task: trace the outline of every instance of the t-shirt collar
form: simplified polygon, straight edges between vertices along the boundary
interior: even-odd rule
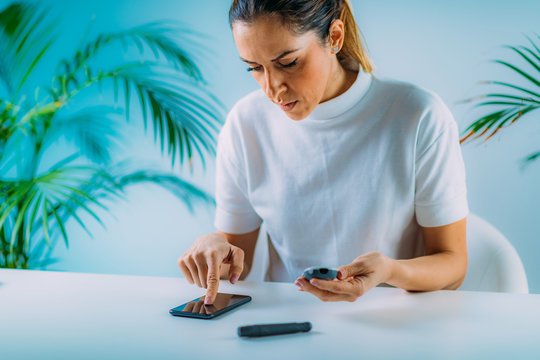
[[[360,69],[354,83],[345,92],[334,98],[319,104],[310,115],[300,122],[317,122],[335,118],[343,114],[349,110],[361,100],[367,92],[371,83],[372,77],[369,73],[366,73]]]

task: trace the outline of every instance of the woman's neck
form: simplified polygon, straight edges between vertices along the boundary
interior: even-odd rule
[[[321,103],[332,99],[342,94],[348,90],[357,78],[358,72],[353,70],[348,70],[343,67],[336,58],[335,70],[330,78],[328,82],[327,91],[323,97]]]

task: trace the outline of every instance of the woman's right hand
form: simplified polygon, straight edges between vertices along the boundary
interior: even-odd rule
[[[212,233],[201,237],[178,259],[178,264],[187,281],[192,284],[196,284],[200,287],[207,289],[204,304],[212,304],[217,296],[222,264],[230,264],[228,279],[234,284],[239,279],[244,267],[244,250],[229,243],[224,235],[219,233]]]

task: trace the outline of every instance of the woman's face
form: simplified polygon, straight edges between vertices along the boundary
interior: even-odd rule
[[[233,23],[233,35],[241,59],[248,64],[248,70],[259,84],[270,100],[281,107],[288,117],[294,120],[301,120],[308,116],[318,104],[330,98],[332,89],[328,85],[335,76],[336,68],[339,64],[335,55],[329,48],[322,46],[314,31],[299,35],[293,33],[274,16],[263,16],[251,23],[237,22]]]

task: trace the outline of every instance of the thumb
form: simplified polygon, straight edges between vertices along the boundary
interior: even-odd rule
[[[338,268],[338,279],[341,280],[351,277],[352,277],[359,274],[361,269],[360,270],[361,265],[357,263],[350,263],[352,264],[345,265]]]
[[[235,246],[231,246],[231,250],[229,260],[230,267],[229,270],[229,278],[230,282],[234,284],[240,277],[242,273],[244,265],[244,254],[243,250]]]

